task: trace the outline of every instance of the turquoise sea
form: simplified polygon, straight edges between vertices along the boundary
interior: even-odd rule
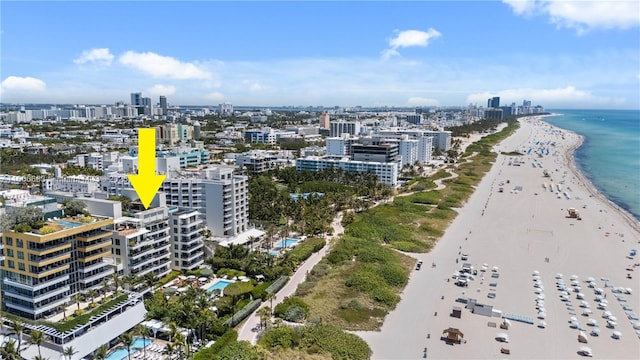
[[[581,172],[588,178],[601,193],[640,220],[640,110],[563,110],[547,110],[558,115],[544,118],[546,122],[561,128],[569,130],[584,136],[584,144],[577,150],[575,156],[577,165]]]

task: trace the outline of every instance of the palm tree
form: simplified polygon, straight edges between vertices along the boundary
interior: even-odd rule
[[[135,335],[141,336],[143,339],[143,354],[144,354],[143,358],[146,359],[146,344],[147,346],[146,340],[149,336],[149,329],[145,326],[141,324],[140,324],[135,327],[133,331]]]
[[[185,343],[185,339],[181,332],[174,335],[173,342],[173,346],[177,349],[179,353],[182,351],[182,347],[183,347]]]
[[[29,344],[34,345],[36,345],[38,349],[38,354],[40,357],[42,356],[41,351],[41,344],[44,342],[45,338],[44,334],[41,331],[37,330],[32,330],[30,334]]]
[[[114,284],[115,292],[117,296],[118,289],[118,285],[120,284],[120,279],[118,274],[117,273],[113,273],[111,277]]]
[[[172,358],[173,354],[174,354],[175,350],[174,346],[170,343],[166,343],[165,347],[162,352],[164,355],[168,355],[169,358]]]
[[[80,294],[76,294],[71,297],[72,302],[75,302],[77,305],[78,310],[80,310]]]
[[[44,357],[40,355],[36,355],[33,359],[34,360],[49,360],[49,358]]]
[[[260,327],[264,325],[265,329],[267,325],[267,322],[271,316],[271,310],[267,307],[261,307],[257,312],[257,314],[260,318]]]
[[[0,358],[4,360],[22,360],[19,349],[14,339],[10,339],[7,341],[5,341],[0,349]]]
[[[107,280],[105,278],[101,283],[103,298],[103,300],[106,295],[106,294],[109,290],[109,284]]]
[[[79,351],[77,351],[72,347],[74,346],[69,346],[63,349],[63,355],[67,357],[68,360],[71,360],[73,355],[77,353]]]
[[[129,333],[124,333],[124,334],[120,336],[120,340],[127,349],[128,353],[128,359],[130,360],[131,358],[131,348],[133,344],[134,340],[131,334]]]
[[[174,322],[172,321],[168,323],[169,331],[169,341],[171,342],[174,337],[178,334],[177,324]]]
[[[24,327],[21,322],[14,320],[13,319],[9,326],[9,335],[14,335],[18,338],[17,347],[17,353],[19,356],[22,350],[22,336],[24,331]]]
[[[108,349],[106,345],[104,344],[102,344],[96,351],[96,359],[101,360],[105,360],[108,354]]]
[[[97,294],[97,290],[93,289],[91,289],[88,291],[88,295],[91,299],[91,303],[94,303],[95,301],[95,297]]]

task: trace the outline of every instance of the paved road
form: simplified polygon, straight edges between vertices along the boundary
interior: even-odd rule
[[[287,283],[276,295],[273,299],[273,305],[274,307],[281,302],[287,297],[293,295],[299,284],[305,280],[307,272],[311,270],[330,250],[330,241],[326,246],[318,252],[313,254],[300,266]],[[271,301],[267,301],[262,303],[258,309],[248,317],[239,330],[238,341],[244,340],[249,341],[254,345],[257,341],[257,336],[258,332],[252,330],[257,327],[260,321],[260,317],[256,313],[261,308],[271,306]],[[333,229],[333,234],[330,239],[334,238],[340,235],[344,230],[341,224],[342,218],[342,213],[339,213],[334,220],[331,225]]]

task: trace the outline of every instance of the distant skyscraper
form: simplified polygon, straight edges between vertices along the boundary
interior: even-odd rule
[[[131,105],[134,106],[142,106],[142,93],[140,92],[136,93],[131,93]]]
[[[494,97],[488,99],[487,107],[490,108],[497,108],[501,105],[499,105],[500,101],[500,97]]]
[[[222,103],[224,104],[219,104],[219,115],[222,116],[229,116],[233,115],[233,105],[230,103]]]
[[[523,106],[526,107],[531,107],[531,101],[527,100],[523,100]]]
[[[418,114],[419,115],[423,113],[422,107],[416,107],[415,110],[415,114]]]
[[[330,127],[330,118],[326,111],[323,111],[319,119],[319,127],[323,129],[329,129]]]
[[[160,96],[159,99],[160,106],[162,110],[162,115],[167,115],[167,100],[166,96]]]

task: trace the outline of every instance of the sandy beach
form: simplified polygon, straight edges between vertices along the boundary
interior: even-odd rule
[[[629,271],[640,259],[627,257],[632,249],[639,249],[640,223],[599,194],[573,165],[573,152],[582,142],[581,136],[543,122],[541,116],[521,119],[521,129],[494,148],[498,152],[520,151],[524,156],[500,155],[434,249],[428,254],[415,255],[428,266],[413,272],[396,309],[388,315],[380,332],[356,332],[372,347],[374,359],[423,359],[425,346],[428,358],[492,359],[496,358],[541,359],[568,359],[581,358],[577,351],[583,346],[591,347],[595,359],[640,359],[640,341],[625,311],[640,314],[640,267]],[[508,330],[500,329],[501,318],[473,314],[455,299],[459,297],[471,298],[502,312],[532,319],[532,324],[512,320]],[[469,262],[478,272],[467,288],[456,286],[452,274],[461,268],[462,262]],[[464,335],[464,344],[449,345],[440,339],[443,330],[451,327],[458,328]],[[546,327],[540,329],[536,301],[537,297],[543,297]],[[569,322],[572,315],[587,335],[587,344],[578,342],[579,329],[571,328]],[[566,285],[568,302],[560,298],[558,273]],[[615,328],[609,328],[603,314],[606,309],[616,318]],[[602,287],[605,307],[600,309],[594,291]],[[600,332],[599,336],[590,336],[594,326],[587,325],[590,319],[596,320]],[[462,318],[450,317],[453,306],[462,307]],[[508,333],[509,343],[498,342],[495,338],[497,333]],[[575,208],[583,219],[568,218],[568,208]],[[630,288],[632,294],[618,294],[615,287]],[[538,274],[541,287],[534,287],[534,271]],[[572,274],[581,288],[576,291],[572,285]],[[611,338],[615,330],[622,334],[620,339]],[[510,354],[501,354],[500,348],[509,348]],[[460,254],[468,254],[468,261],[461,261]],[[585,305],[593,313],[584,317]],[[593,277],[593,288],[585,281]],[[483,263],[488,265],[486,272],[482,271]],[[585,299],[577,299],[579,292]]]

